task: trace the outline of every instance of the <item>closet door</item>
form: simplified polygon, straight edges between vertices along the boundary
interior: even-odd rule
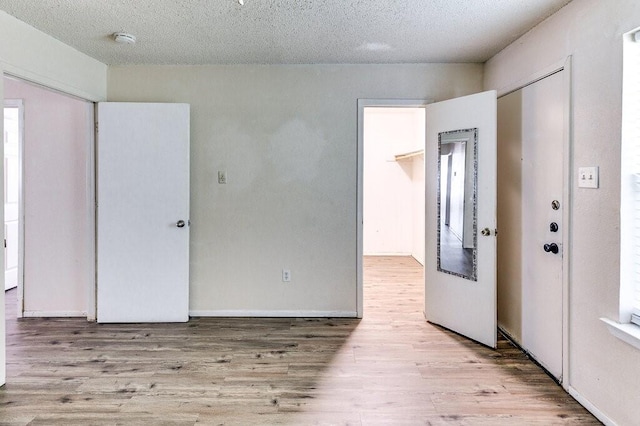
[[[97,107],[98,130],[97,143],[97,321],[102,322],[183,322],[188,320],[189,280],[189,104],[101,103]]]

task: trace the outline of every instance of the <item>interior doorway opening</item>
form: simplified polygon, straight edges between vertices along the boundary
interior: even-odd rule
[[[4,240],[5,254],[4,258],[5,272],[5,291],[18,287],[22,275],[21,254],[22,248],[21,213],[21,153],[23,133],[23,105],[21,100],[7,99],[4,103],[4,189]]]
[[[362,317],[364,309],[363,301],[365,293],[362,287],[363,264],[367,262],[405,264],[415,270],[417,266],[423,274],[425,258],[424,204],[425,184],[424,178],[425,110],[426,101],[371,101],[359,100],[359,189],[360,193],[358,210],[362,219],[359,223],[359,269],[358,317]],[[422,287],[419,292],[425,293]]]

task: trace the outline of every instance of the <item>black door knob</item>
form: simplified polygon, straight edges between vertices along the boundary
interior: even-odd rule
[[[557,244],[555,243],[551,243],[549,244],[545,244],[543,248],[544,248],[544,251],[549,253],[550,252],[554,254],[556,254],[559,252],[559,248]]]
[[[559,228],[557,223],[556,222],[552,222],[551,224],[550,222],[550,232],[558,232],[558,230]]]

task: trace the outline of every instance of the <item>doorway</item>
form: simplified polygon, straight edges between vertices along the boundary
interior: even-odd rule
[[[21,210],[21,153],[23,133],[23,105],[21,100],[4,100],[4,201],[5,223],[4,228],[5,264],[5,291],[17,287],[22,276],[21,253],[22,249]]]
[[[426,101],[404,100],[358,100],[358,140],[359,145],[358,190],[358,318],[363,316],[363,256],[397,258],[416,263],[422,269],[424,264],[424,166],[425,110]]]
[[[8,99],[21,99],[23,106],[23,131],[22,158],[16,159],[23,182],[17,198],[22,198],[20,217],[23,231],[20,239],[24,249],[19,251],[18,262],[23,268],[19,275],[16,297],[18,316],[35,317],[51,317],[90,316],[92,305],[90,291],[95,282],[95,235],[93,160],[93,103],[58,92],[12,77],[4,76],[4,96]],[[5,199],[14,198],[6,188]]]

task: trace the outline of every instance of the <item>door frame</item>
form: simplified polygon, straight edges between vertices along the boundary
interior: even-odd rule
[[[88,321],[95,321],[96,317],[96,217],[95,162],[95,132],[96,128],[95,119],[95,101],[62,91],[15,74],[5,72],[0,74],[1,83],[4,88],[4,78],[16,79],[20,81],[60,95],[70,97],[86,103],[88,121],[85,125],[87,130],[86,139],[88,156],[85,160],[86,174],[88,179],[87,186],[87,201],[85,213],[92,232],[87,236],[86,244],[93,254],[92,268],[87,272],[86,281],[86,309]],[[19,99],[21,107],[21,135],[19,153],[19,172],[20,176],[19,201],[20,216],[19,231],[19,263],[17,295],[18,302],[16,309],[18,318],[24,318],[24,260],[25,255],[24,246],[25,225],[24,214],[25,210],[24,197],[24,129],[25,121],[23,100]],[[16,99],[3,99],[4,102],[11,101]]]
[[[356,306],[357,318],[363,318],[363,298],[364,294],[363,287],[363,218],[364,214],[363,210],[364,174],[363,176],[364,164],[364,109],[369,107],[392,108],[424,108],[433,100],[423,99],[357,99],[357,124],[357,202],[356,225]]]
[[[498,99],[559,72],[563,71],[563,141],[562,145],[563,161],[563,188],[562,195],[564,234],[563,232],[562,245],[563,260],[562,287],[562,373],[560,379],[560,383],[565,390],[569,391],[571,385],[569,363],[569,315],[570,305],[569,301],[571,277],[570,267],[571,263],[571,248],[570,243],[573,231],[572,222],[572,190],[574,181],[572,172],[573,166],[573,130],[571,125],[572,109],[572,55],[554,63],[523,79],[497,90]]]
[[[17,292],[17,303],[16,307],[18,319],[23,317],[23,298],[24,292],[23,288],[24,282],[24,207],[23,184],[24,174],[23,176],[24,134],[24,103],[22,99],[4,99],[3,108],[18,108],[19,122],[18,159],[18,237],[19,241],[18,248],[18,278],[16,290]]]

